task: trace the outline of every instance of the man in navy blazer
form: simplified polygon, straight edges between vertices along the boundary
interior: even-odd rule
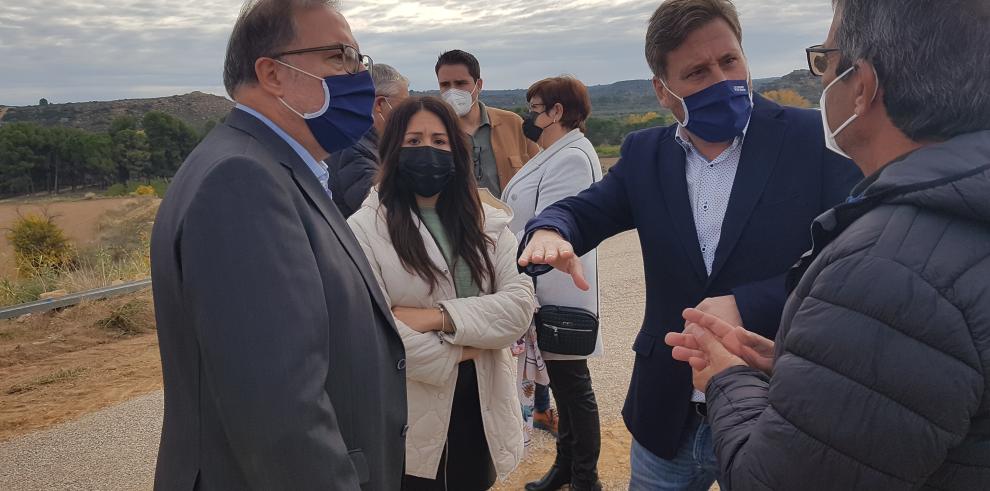
[[[582,193],[551,206],[527,225],[527,234],[519,262],[531,276],[547,271],[548,265],[572,274],[578,287],[586,287],[577,258],[620,232],[637,229],[643,250],[647,296],[645,320],[633,346],[637,358],[622,416],[634,438],[631,456],[631,489],[707,490],[718,476],[703,394],[693,391],[690,366],[673,360],[664,341],[665,333],[683,330],[682,310],[693,306],[772,339],[776,331],[787,294],[785,273],[811,245],[809,227],[817,215],[842,202],[862,176],[853,163],[826,149],[819,111],[783,107],[752,92],[736,11],[729,0],[667,0],[657,9],[648,28],[646,52],[659,101],[673,112],[680,124],[634,132],[623,141],[620,160],[603,180]]]

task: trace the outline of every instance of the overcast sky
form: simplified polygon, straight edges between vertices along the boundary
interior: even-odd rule
[[[174,95],[196,90],[223,95],[221,72],[226,40],[240,7],[241,0],[0,0],[0,105],[35,105],[42,96],[54,103]],[[524,88],[543,77],[568,73],[591,85],[650,77],[643,54],[646,23],[660,0],[342,0],[341,5],[363,50],[378,62],[394,65],[411,80],[413,90],[435,89],[433,66],[440,52],[458,47],[479,57],[487,89]],[[823,41],[831,18],[831,0],[735,0],[743,22],[744,44],[755,79],[781,75],[806,66],[803,48]]]

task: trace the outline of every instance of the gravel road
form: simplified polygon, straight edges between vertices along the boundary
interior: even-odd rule
[[[83,417],[75,421],[0,444],[0,490],[146,490],[151,488],[156,455],[162,421],[163,394],[159,391]]]
[[[89,415],[75,421],[0,444],[0,490],[146,490],[151,488],[162,419],[163,393],[156,392]],[[643,274],[638,238],[635,233],[626,233],[609,240],[599,250],[600,286],[604,337],[606,356],[591,361],[594,384],[604,424],[619,419],[633,363],[632,343],[641,323],[644,307]]]

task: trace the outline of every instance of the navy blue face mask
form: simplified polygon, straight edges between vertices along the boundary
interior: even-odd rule
[[[728,80],[717,83],[686,98],[682,98],[673,93],[660,78],[665,88],[676,98],[682,102],[685,118],[681,125],[687,128],[691,133],[708,142],[725,142],[742,135],[749,121],[753,107],[752,97],[747,80]]]
[[[373,125],[373,106],[375,98],[375,88],[369,71],[363,71],[353,75],[341,75],[322,78],[280,61],[276,60],[283,65],[322,81],[324,92],[324,103],[321,109],[312,113],[303,114],[289,106],[283,99],[279,99],[286,107],[305,120],[308,127],[316,140],[325,151],[332,153],[348,148],[361,139]]]

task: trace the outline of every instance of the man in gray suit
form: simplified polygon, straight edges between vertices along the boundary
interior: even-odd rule
[[[360,55],[347,22],[328,0],[258,0],[245,6],[230,37],[224,70],[225,86],[238,107],[206,137],[179,170],[162,204],[152,236],[152,275],[165,389],[165,417],[156,473],[155,489],[271,489],[398,490],[403,469],[406,412],[404,351],[389,311],[363,253],[331,199],[321,161],[331,152],[351,145],[370,128],[374,90],[367,72],[371,59]]]

